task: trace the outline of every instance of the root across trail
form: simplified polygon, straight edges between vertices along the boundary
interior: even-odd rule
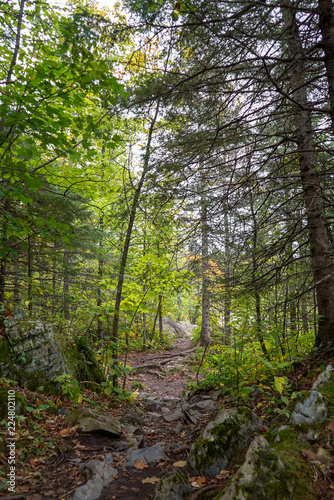
[[[179,397],[180,393],[190,381],[195,379],[195,373],[191,365],[187,360],[187,357],[196,350],[190,336],[179,333],[175,340],[170,352],[159,353],[150,351],[132,352],[127,355],[127,365],[132,368],[131,375],[127,377],[126,388],[130,390],[136,389],[140,392],[144,392],[154,396],[162,397],[166,396],[171,397]],[[122,362],[126,358],[123,355]]]

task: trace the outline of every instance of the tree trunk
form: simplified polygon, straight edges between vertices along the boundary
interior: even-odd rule
[[[225,211],[224,218],[225,242],[225,285],[224,308],[224,341],[226,346],[230,344],[231,331],[231,327],[230,323],[231,319],[231,290],[230,281],[232,273],[231,266],[230,248],[229,239],[229,227],[228,216]]]
[[[261,307],[261,300],[259,290],[259,286],[257,280],[257,275],[258,269],[256,256],[258,245],[258,232],[257,217],[254,208],[254,203],[252,191],[252,186],[249,191],[250,197],[250,204],[251,216],[253,225],[252,230],[252,239],[253,237],[252,246],[252,284],[255,301],[256,324],[255,327],[256,332],[256,336],[259,342],[263,353],[266,359],[270,360],[270,358],[264,341],[263,332],[262,320]]]
[[[65,248],[64,251],[64,266],[63,287],[63,311],[65,320],[69,321],[70,319],[69,297],[69,274],[68,270],[69,256],[69,249]]]
[[[100,284],[98,284],[97,291],[97,305],[98,309],[97,332],[97,337],[101,348],[103,348],[104,333],[103,330],[103,323],[100,318],[101,314],[102,298],[102,290]],[[102,255],[103,247],[103,241],[102,236],[99,242],[99,247],[98,270],[98,279],[102,281],[103,275],[103,265],[104,263]],[[103,221],[101,217],[100,222],[100,230],[103,231]]]
[[[333,130],[334,130],[334,19],[333,4],[332,0],[318,0],[319,27],[320,27],[322,38],[322,47],[324,51],[324,61],[326,69],[326,74],[328,82],[328,86],[330,101],[330,112]]]
[[[290,68],[290,78],[292,94],[295,102],[300,105],[296,107],[294,117],[301,179],[307,216],[313,275],[316,290],[319,318],[319,327],[316,342],[317,346],[333,341],[334,335],[334,270],[331,255],[331,248],[323,199],[317,169],[317,164],[310,112],[307,108],[308,103],[305,85],[305,74],[303,49],[290,0],[282,0],[281,7],[289,55],[289,59],[294,61]]]
[[[149,169],[149,162],[151,149],[151,145],[154,127],[158,116],[160,101],[159,99],[156,106],[155,113],[150,125],[142,173],[134,194],[130,214],[127,230],[124,243],[116,291],[112,332],[112,339],[113,343],[112,354],[112,358],[116,364],[117,363],[118,355],[118,331],[120,307],[121,302],[125,271],[133,227],[139,202],[139,199],[146,175]],[[113,382],[115,387],[117,384],[116,376]]]
[[[27,296],[28,294],[28,299],[29,303],[28,306],[28,310],[31,315],[32,311],[32,283],[33,265],[32,246],[32,242],[30,234],[28,237],[28,246],[27,263],[28,291]]]
[[[204,182],[202,182],[201,189],[202,187],[201,200],[201,229],[202,251],[202,320],[200,336],[200,346],[206,346],[210,341],[210,293],[209,289],[210,283],[209,249],[209,228],[207,214],[207,203],[205,199],[204,188]]]
[[[163,337],[163,333],[162,314],[162,306],[163,294],[162,291],[159,295],[158,315],[159,321],[159,335],[160,341],[163,341],[164,335]]]
[[[304,334],[308,334],[309,332],[309,326],[308,315],[306,299],[303,297],[302,296],[301,302],[302,320],[302,329]]]

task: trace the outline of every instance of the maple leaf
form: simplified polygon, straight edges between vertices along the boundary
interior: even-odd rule
[[[144,469],[148,467],[148,464],[142,460],[138,461],[134,464],[134,466],[135,468],[140,470]]]

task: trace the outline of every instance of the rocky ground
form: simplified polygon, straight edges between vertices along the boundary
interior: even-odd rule
[[[75,408],[65,399],[54,399],[57,412],[39,409],[48,401],[39,394],[18,389],[31,403],[31,418],[19,422],[17,449],[16,495],[11,495],[12,500],[42,500],[48,498],[83,500],[106,499],[125,500],[160,500],[186,498],[190,500],[215,498],[225,500],[252,498],[275,499],[334,499],[334,423],[328,417],[328,403],[333,404],[331,385],[320,396],[314,392],[303,393],[307,403],[299,403],[291,414],[296,421],[272,421],[261,418],[265,402],[258,393],[250,405],[252,410],[236,406],[235,401],[217,391],[206,393],[189,393],[184,389],[190,378],[194,379],[196,375],[189,360],[194,348],[188,335],[181,334],[175,339],[173,349],[160,353],[133,352],[128,355],[127,363],[138,370],[127,379],[127,387],[138,390],[137,398],[131,402],[112,399],[106,395],[98,396],[87,393],[81,404]],[[289,378],[298,390],[321,390],[321,384],[313,386],[324,367],[314,368],[311,362],[303,364]],[[255,496],[236,496],[240,473],[242,477],[253,474],[255,483]],[[304,483],[291,476],[292,465],[296,467],[296,475],[302,470]],[[0,456],[0,468],[4,471],[7,459],[5,451]],[[198,440],[210,421],[209,427],[205,430],[206,444]],[[303,418],[319,419],[317,423],[309,425]],[[253,472],[259,456],[265,457],[265,462],[261,462]],[[209,451],[215,453],[215,461],[210,462]],[[158,482],[168,473],[172,473],[166,481]],[[311,369],[315,372],[308,378],[304,377]],[[284,464],[277,453],[284,457]],[[5,499],[7,494],[4,489],[2,493]],[[232,483],[226,486],[234,476]]]

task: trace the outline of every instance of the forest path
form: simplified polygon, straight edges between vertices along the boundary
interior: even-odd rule
[[[197,376],[192,365],[188,360],[189,355],[194,351],[194,345],[190,335],[178,335],[174,340],[172,345],[168,351],[157,352],[147,351],[137,351],[129,353],[127,357],[127,365],[136,370],[129,375],[126,382],[126,389],[131,390],[137,389],[139,393],[147,393],[152,396],[174,398],[178,397],[187,384]],[[126,357],[122,355],[121,360],[123,363]]]

